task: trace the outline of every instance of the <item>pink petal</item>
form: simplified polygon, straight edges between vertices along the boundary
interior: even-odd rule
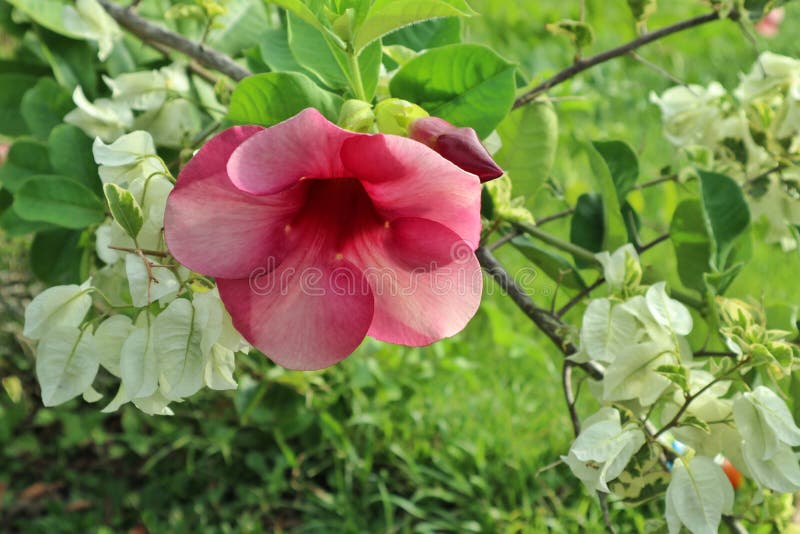
[[[191,269],[210,276],[232,278],[247,277],[252,270],[279,256],[284,247],[283,229],[302,206],[305,196],[304,188],[296,188],[270,197],[256,197],[236,189],[228,177],[226,167],[229,157],[242,142],[265,129],[257,126],[243,126],[230,128],[211,139],[189,162],[180,173],[176,186],[169,196],[165,216],[165,237],[169,250],[176,259]]]
[[[345,255],[362,269],[372,289],[375,301],[374,317],[368,335],[384,341],[414,346],[426,345],[443,338],[451,336],[462,330],[478,309],[482,290],[482,273],[472,247],[451,230],[439,223],[417,218],[401,218],[393,221],[387,226],[361,235],[352,242]]]
[[[283,122],[264,130],[242,144],[231,156],[227,168],[232,182],[243,191],[258,195],[274,194],[295,184],[302,178],[325,178],[348,177],[339,157],[342,144],[346,139],[358,135],[340,128],[331,123],[316,110],[310,108]]]
[[[351,176],[357,177],[362,183],[378,211],[389,220],[404,217],[421,218],[440,223],[457,234],[475,249],[478,245],[481,226],[480,219],[480,182],[477,176],[462,170],[426,146],[411,139],[388,135],[359,135],[346,140],[342,147],[342,159]]]
[[[344,260],[328,265],[316,266],[307,262],[309,255],[299,250],[273,271],[246,279],[217,279],[219,291],[237,330],[252,344],[281,366],[297,370],[316,370],[335,364],[350,355],[362,341],[368,331],[373,315],[373,296],[361,270]]]

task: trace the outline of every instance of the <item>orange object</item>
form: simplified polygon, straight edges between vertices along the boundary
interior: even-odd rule
[[[739,489],[743,482],[743,476],[731,463],[728,459],[723,459],[721,466],[724,472],[725,473],[734,489]]]

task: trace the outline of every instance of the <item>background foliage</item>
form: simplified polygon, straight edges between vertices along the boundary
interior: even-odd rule
[[[130,407],[109,415],[77,400],[56,408],[42,408],[34,378],[33,360],[19,337],[22,304],[37,277],[52,285],[81,269],[79,260],[64,258],[69,270],[57,264],[56,244],[81,239],[80,232],[57,230],[33,241],[3,233],[1,266],[0,358],[0,530],[35,532],[113,532],[144,527],[151,532],[205,530],[236,532],[482,532],[603,531],[599,508],[564,465],[554,465],[573,439],[560,387],[560,355],[498,291],[486,296],[480,313],[460,336],[420,350],[367,342],[340,366],[317,373],[289,373],[258,357],[241,358],[237,370],[238,392],[199,394],[178,407],[173,418],[151,418]],[[659,176],[663,167],[674,164],[675,152],[663,137],[658,108],[648,102],[648,91],[660,92],[674,83],[633,59],[623,58],[589,71],[553,92],[560,128],[558,151],[552,175],[560,200],[547,187],[537,191],[529,204],[537,218],[574,206],[585,189],[589,164],[575,138],[611,138],[626,140],[638,152],[642,179]],[[469,41],[489,44],[534,79],[543,78],[571,62],[573,51],[567,41],[544,30],[544,23],[577,16],[578,2],[475,0],[470,4],[483,16],[465,21],[463,30]],[[757,55],[734,23],[716,23],[644,48],[641,54],[686,82],[704,84],[717,79],[730,90]],[[42,29],[38,43],[51,61],[36,60],[41,78],[28,76],[20,87],[36,87],[47,106],[32,106],[39,113],[50,113],[54,127],[72,106],[69,93],[51,79],[90,78],[80,85],[100,90],[98,71],[74,68],[77,63],[94,64],[91,54]],[[794,280],[800,267],[798,253],[774,255],[762,241],[757,223],[752,232],[753,257],[767,259],[748,263],[729,291],[728,296],[763,295],[768,302],[798,303],[800,287]],[[91,176],[90,140],[68,125],[34,132],[27,149],[39,156],[24,159],[42,163],[35,173]],[[634,37],[634,25],[625,1],[587,1],[587,20],[599,29],[589,55]],[[642,235],[644,242],[664,232],[683,193],[679,185],[633,192],[630,202],[660,224]],[[612,505],[612,519],[622,532],[642,531],[663,512],[658,504],[625,509]],[[648,23],[656,27],[707,11],[699,2],[681,0],[658,12]],[[11,58],[23,39],[10,19],[10,4],[0,0],[3,56]],[[669,246],[651,251],[649,279],[670,279],[676,261]],[[238,30],[212,30],[209,43],[223,50],[253,22],[230,11]],[[799,57],[800,45],[794,31],[784,31],[768,43],[771,50]],[[556,284],[541,272],[531,285],[535,298],[550,299]],[[789,4],[784,29],[800,25],[800,6]],[[522,266],[525,260],[510,248],[500,254],[506,264]],[[26,105],[17,114],[0,117],[5,125],[25,124]],[[167,10],[169,1],[145,1],[142,12]],[[102,198],[98,188],[80,212],[91,220],[93,195]],[[776,503],[775,515],[792,514],[791,503]],[[269,49],[270,33],[259,36],[261,50]],[[568,235],[568,222],[555,222],[555,231]],[[11,62],[2,60],[0,67],[13,72]],[[583,310],[575,308],[569,317],[577,320]],[[91,190],[97,178],[79,187]],[[33,274],[25,256],[33,255]]]

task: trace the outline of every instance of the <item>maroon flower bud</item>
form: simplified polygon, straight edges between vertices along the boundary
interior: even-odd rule
[[[504,171],[497,165],[481,142],[474,129],[466,127],[457,127],[438,117],[425,117],[416,120],[409,125],[408,132],[411,138],[428,146],[450,161],[466,171],[478,176],[482,183],[502,176]]]

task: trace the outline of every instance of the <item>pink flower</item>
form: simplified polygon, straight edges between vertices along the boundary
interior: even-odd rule
[[[317,369],[332,365],[353,353],[365,336],[417,347],[458,333],[478,309],[483,279],[474,253],[480,233],[480,181],[474,174],[468,174],[420,143],[399,136],[359,134],[340,129],[311,108],[288,120],[269,128],[246,126],[230,128],[211,139],[183,169],[167,204],[165,219],[166,241],[173,256],[192,270],[215,277],[223,300],[237,328],[247,340],[281,366],[296,369]]]
[[[494,161],[478,137],[474,129],[463,127],[457,127],[438,117],[425,117],[415,120],[409,127],[409,136],[414,139],[432,148],[441,155],[461,168],[480,177],[481,183],[502,176],[503,171]]]
[[[760,21],[756,23],[755,28],[758,33],[766,37],[772,37],[778,34],[780,29],[780,26],[784,18],[785,14],[784,8],[776,8],[767,13]]]

